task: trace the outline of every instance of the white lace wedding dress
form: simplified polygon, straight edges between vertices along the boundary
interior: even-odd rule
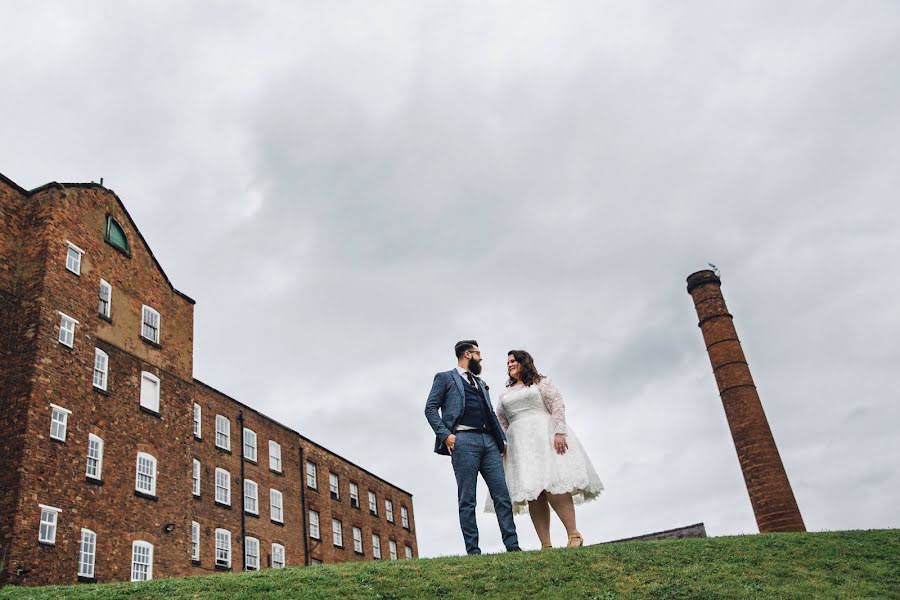
[[[605,488],[574,432],[566,425],[564,404],[559,390],[545,377],[538,383],[527,387],[521,383],[507,389],[501,394],[496,413],[507,435],[508,447],[503,459],[506,479],[515,514],[528,513],[527,501],[536,499],[544,490],[554,494],[571,492],[575,505],[595,499]],[[558,454],[553,446],[555,433],[565,433],[568,450],[563,454]],[[485,509],[489,512],[494,512],[493,504],[489,496]]]

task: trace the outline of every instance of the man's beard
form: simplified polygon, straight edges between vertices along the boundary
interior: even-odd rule
[[[482,369],[481,362],[474,359],[469,359],[468,370],[472,373],[477,376],[481,373]]]

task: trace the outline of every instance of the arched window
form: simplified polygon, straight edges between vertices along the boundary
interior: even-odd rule
[[[142,540],[133,541],[132,552],[131,582],[152,580],[153,576],[153,544]]]
[[[113,246],[130,256],[130,249],[127,237],[122,226],[111,216],[107,214],[106,221],[106,225],[104,239]]]

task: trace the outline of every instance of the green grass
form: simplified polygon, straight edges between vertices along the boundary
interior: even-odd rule
[[[137,584],[111,584],[0,589],[0,599],[97,599],[130,598],[150,599],[291,598],[389,599],[402,598],[473,598],[599,600],[642,598],[654,599],[773,598],[900,598],[900,529],[802,534],[777,534],[600,545],[571,550],[563,549],[470,557],[453,557],[392,562],[368,562],[163,580]]]

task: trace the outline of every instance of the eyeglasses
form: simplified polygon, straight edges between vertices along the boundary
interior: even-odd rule
[[[467,353],[471,353],[475,355],[481,356],[480,350],[468,350]]]

